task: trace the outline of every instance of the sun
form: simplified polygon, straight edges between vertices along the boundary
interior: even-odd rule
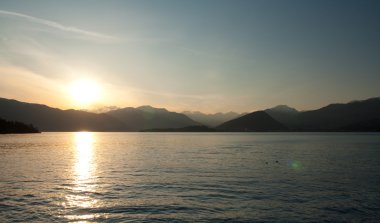
[[[100,88],[99,84],[94,81],[90,80],[78,80],[70,85],[68,90],[70,95],[76,104],[76,105],[81,106],[86,106],[97,101],[99,99],[100,93]]]

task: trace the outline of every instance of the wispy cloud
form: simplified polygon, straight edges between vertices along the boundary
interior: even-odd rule
[[[20,13],[10,11],[0,10],[0,16],[6,16],[15,17],[27,20],[27,21],[40,24],[56,29],[67,32],[73,33],[84,36],[92,38],[95,40],[102,41],[116,41],[117,39],[118,38],[112,36],[101,33],[86,30],[71,26],[64,25],[57,22],[40,18]]]

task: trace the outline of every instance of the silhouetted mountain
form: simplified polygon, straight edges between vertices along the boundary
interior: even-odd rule
[[[42,131],[79,131],[83,130],[94,131],[124,131],[131,130],[125,124],[110,116],[105,114],[96,114],[88,112],[75,110],[62,110],[49,107],[45,105],[20,102],[19,101],[0,98],[0,117],[10,120],[15,120],[26,123],[31,123]]]
[[[234,113],[236,112],[220,113],[210,114],[206,114],[196,111],[195,112],[189,111],[184,111],[183,114],[198,122],[208,126],[213,127],[217,126],[227,121],[241,116],[246,114],[247,113],[242,114]]]
[[[27,125],[23,123],[15,121],[8,121],[1,118],[0,119],[0,134],[17,133],[39,133],[39,130],[37,129],[32,125]]]
[[[278,106],[268,109],[265,110],[266,113],[276,120],[287,126],[293,126],[296,122],[297,114],[299,114],[299,112],[297,110],[286,105],[278,105]]]
[[[282,124],[274,119],[264,111],[256,111],[258,112],[253,112],[243,116],[226,122],[222,124],[217,127],[218,130],[227,131],[249,131],[256,132],[279,131],[288,131],[287,127]]]
[[[295,125],[291,126],[294,129],[304,131],[359,131],[354,129],[361,129],[360,131],[373,131],[373,129],[378,129],[378,121],[380,118],[380,98],[372,98],[361,101],[355,101],[345,104],[331,104],[325,107],[311,111],[302,112],[297,115],[297,121]]]
[[[216,130],[217,129],[207,127],[207,126],[202,125],[200,126],[189,126],[181,128],[174,128],[156,129],[151,129],[143,130],[143,132],[215,132]]]
[[[42,131],[79,131],[83,130],[92,131],[137,131],[150,128],[178,128],[200,124],[181,114],[167,111],[166,109],[159,109],[148,106],[144,106],[136,108],[127,108],[114,110],[106,113],[97,114],[84,111],[72,110],[63,110],[49,107],[45,105],[20,102],[19,101],[0,98],[0,116],[10,120],[15,120],[27,123],[32,123]]]
[[[168,111],[162,108],[156,108],[149,106],[140,106],[142,107],[134,108],[129,107],[115,110],[105,113],[111,116],[120,120],[129,126],[132,130],[137,131],[148,129],[174,128],[182,128],[188,126],[194,126],[201,125],[183,114]]]

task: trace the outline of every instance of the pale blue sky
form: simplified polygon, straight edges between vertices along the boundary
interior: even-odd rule
[[[148,104],[177,111],[198,110],[206,112],[249,111],[263,109],[279,104],[286,104],[301,110],[313,109],[331,103],[380,96],[380,1],[317,0],[313,1],[268,0],[224,1],[195,0],[191,1],[94,1],[36,1],[2,0],[0,6],[0,96],[65,108],[73,107],[64,89],[73,81],[84,78],[97,81],[103,87],[102,99],[92,106],[114,105],[122,107]]]

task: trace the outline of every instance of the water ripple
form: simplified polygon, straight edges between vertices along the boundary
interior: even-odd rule
[[[380,161],[380,135],[369,134],[339,136],[327,135],[322,138],[318,135],[308,134],[301,135],[287,134],[209,134],[205,135],[189,134],[163,134],[95,133],[44,133],[38,137],[13,135],[0,138],[0,214],[0,222],[185,222],[377,222],[380,218]]]

